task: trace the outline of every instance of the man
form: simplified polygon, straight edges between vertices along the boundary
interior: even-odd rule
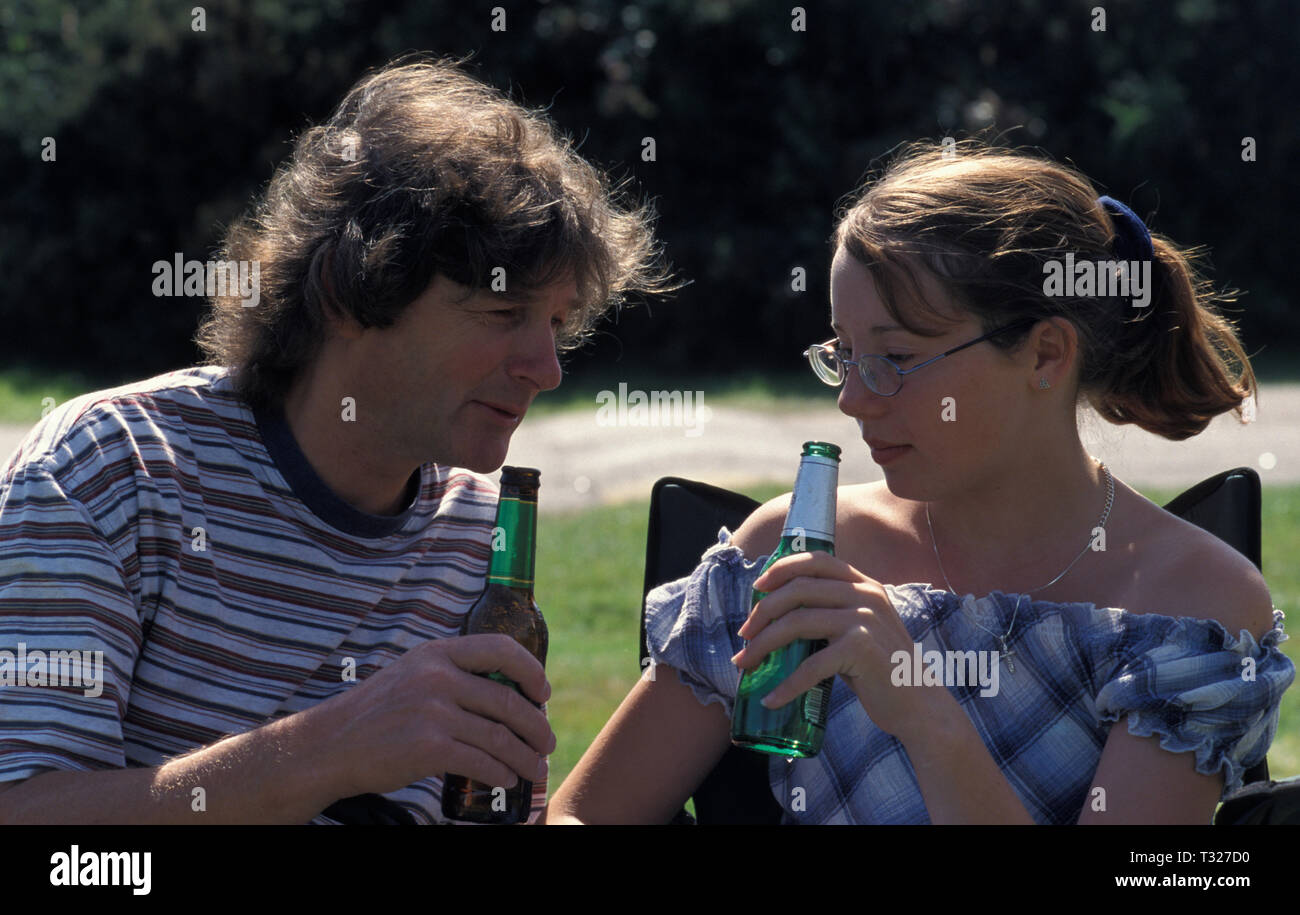
[[[73,400],[39,423],[0,473],[0,647],[14,655],[7,672],[0,652],[0,822],[331,822],[322,812],[343,798],[380,792],[418,823],[439,821],[441,776],[449,770],[495,786],[534,780],[534,818],[545,804],[545,759],[555,740],[539,704],[550,695],[543,669],[522,647],[503,635],[455,636],[486,574],[497,494],[486,474],[503,464],[511,435],[536,395],[560,383],[556,351],[577,344],[605,309],[629,292],[669,288],[644,211],[619,208],[603,178],[548,123],[442,61],[390,65],[355,85],[326,124],[306,131],[253,212],[227,232],[222,261],[257,266],[257,304],[219,288],[198,339],[212,363]],[[499,670],[520,684],[524,696],[476,674]],[[55,672],[54,656],[76,663]]]

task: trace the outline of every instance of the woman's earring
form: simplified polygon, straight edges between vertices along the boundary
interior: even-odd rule
[[[1040,377],[1039,384],[1039,389],[1046,389],[1050,388],[1050,384],[1045,377]]]

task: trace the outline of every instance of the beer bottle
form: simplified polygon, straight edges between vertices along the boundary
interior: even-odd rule
[[[762,698],[790,676],[809,655],[827,645],[825,640],[798,639],[772,652],[755,668],[745,672],[741,678],[733,712],[731,736],[734,745],[788,757],[816,757],[822,746],[833,677],[827,679],[780,709],[766,709],[761,703]],[[822,550],[833,554],[840,447],[828,442],[805,442],[790,505],[779,544],[764,566],[764,571],[781,558],[799,552]],[[753,591],[751,607],[767,594]]]
[[[540,473],[538,469],[506,466],[502,468],[499,499],[486,588],[463,622],[461,634],[504,633],[519,641],[544,667],[548,645],[548,628],[533,599],[537,500]],[[449,819],[479,823],[512,824],[526,821],[532,801],[532,782],[522,779],[512,788],[487,785],[453,774],[446,774],[443,785],[442,812]],[[518,684],[498,672],[483,675],[519,691]]]

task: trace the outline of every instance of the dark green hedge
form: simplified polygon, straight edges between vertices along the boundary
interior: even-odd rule
[[[1300,326],[1283,291],[1299,197],[1295,5],[1284,0],[1076,3],[1027,0],[806,3],[806,32],[792,31],[792,4],[687,0],[620,3],[239,2],[206,4],[206,31],[192,31],[191,5],[107,0],[80,4],[9,4],[0,15],[0,163],[6,182],[0,228],[0,275],[4,281],[0,358],[124,379],[192,362],[200,301],[151,295],[152,263],[178,252],[202,260],[286,153],[293,133],[324,116],[359,74],[407,50],[472,53],[475,72],[531,106],[546,107],[592,159],[656,199],[669,255],[691,285],[669,301],[628,311],[574,366],[579,372],[613,361],[678,371],[721,352],[754,368],[789,366],[801,343],[825,335],[829,230],[835,205],[898,141],[958,135],[992,124],[1012,143],[1037,146],[1075,164],[1177,241],[1211,245],[1217,283],[1247,289],[1240,313],[1248,348],[1300,342]],[[807,267],[807,292],[790,291],[790,270]],[[640,160],[645,136],[656,138],[657,162]],[[57,140],[57,161],[41,161],[43,137]],[[1258,161],[1242,162],[1241,142],[1254,136]],[[493,5],[506,9],[506,31],[491,30]],[[1106,7],[1106,32],[1092,30],[1095,5]]]

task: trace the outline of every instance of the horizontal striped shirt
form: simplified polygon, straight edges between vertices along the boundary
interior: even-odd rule
[[[485,584],[498,488],[489,478],[461,469],[426,463],[412,476],[408,507],[395,517],[364,514],[337,497],[312,470],[279,411],[253,411],[234,391],[227,369],[203,366],[80,397],[55,409],[32,430],[0,472],[0,781],[23,779],[48,771],[148,767],[315,705],[346,690],[425,640],[454,637]],[[420,822],[440,822],[441,772],[387,795]],[[88,674],[95,651],[103,653],[100,689],[80,688],[69,673]],[[85,660],[55,684],[53,658]],[[546,780],[534,784],[534,817],[545,804]]]
[[[1131,735],[1160,737],[1163,750],[1193,753],[1196,772],[1225,776],[1224,794],[1241,786],[1243,772],[1263,759],[1276,731],[1282,694],[1295,678],[1295,664],[1281,651],[1283,613],[1274,610],[1274,626],[1257,642],[1247,629],[1234,636],[1216,621],[1096,607],[1089,603],[1052,603],[997,591],[978,599],[913,583],[883,587],[919,651],[902,666],[922,673],[905,672],[914,684],[935,659],[944,658],[943,682],[961,705],[1005,778],[1036,823],[1073,824],[1083,810],[1111,726],[1125,718]],[[931,822],[912,765],[901,742],[875,725],[852,690],[837,676],[831,690],[823,748],[817,757],[789,761],[776,755],[769,760],[770,787],[788,823],[921,824]],[[646,598],[647,640],[653,662],[673,667],[701,703],[718,702],[730,718],[741,674],[729,659],[746,644],[737,631],[749,616],[753,586],[767,557],[750,563],[723,529],[692,575],[654,589]],[[1012,629],[1006,647],[1014,653],[997,665],[998,677],[948,676],[948,655],[1000,651],[997,634]]]

